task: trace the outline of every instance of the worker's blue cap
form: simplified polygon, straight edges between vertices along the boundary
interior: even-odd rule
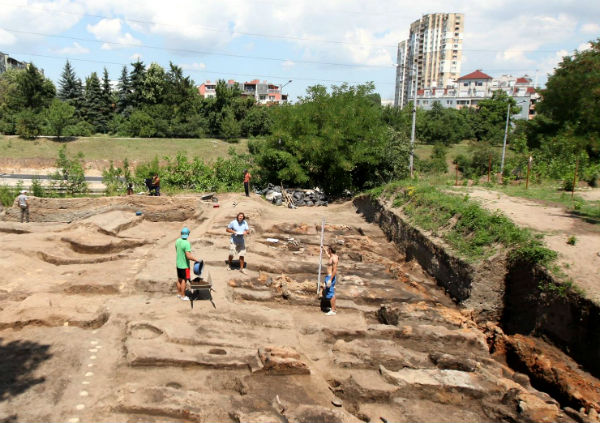
[[[185,227],[181,230],[181,238],[183,239],[187,239],[189,236],[190,232],[189,228]]]

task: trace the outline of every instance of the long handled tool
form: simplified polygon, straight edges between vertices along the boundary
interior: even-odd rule
[[[320,249],[319,265],[318,274],[317,294],[318,296],[320,292],[321,280],[321,276],[322,260],[323,250],[324,234],[324,230],[325,220],[323,217],[321,227]]]

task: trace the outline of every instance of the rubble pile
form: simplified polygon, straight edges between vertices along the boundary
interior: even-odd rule
[[[286,204],[291,208],[303,206],[328,206],[327,196],[317,188],[311,190],[309,189],[297,189],[291,188],[282,190],[282,187],[273,185],[269,183],[267,187],[261,190],[256,190],[255,192],[260,195],[264,196],[266,200],[271,202],[276,205]]]

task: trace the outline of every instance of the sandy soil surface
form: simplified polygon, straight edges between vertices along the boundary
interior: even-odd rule
[[[559,261],[564,272],[581,288],[585,291],[587,297],[600,304],[600,226],[588,223],[582,219],[571,214],[562,206],[547,206],[531,200],[509,196],[499,192],[476,188],[468,188],[469,196],[481,201],[482,205],[491,210],[500,210],[517,224],[530,228],[545,234],[544,240],[548,247],[559,253]],[[576,236],[576,245],[570,245],[566,242],[571,236]]]
[[[414,262],[406,262],[377,226],[367,223],[350,203],[293,210],[274,206],[259,198],[231,194],[219,196],[219,203],[201,201],[199,196],[74,199],[32,199],[32,224],[16,224],[17,211],[11,207],[0,216],[0,352],[0,417],[3,421],[120,422],[155,422],[254,421],[258,422],[505,421],[572,421],[551,397],[531,387],[528,378],[495,360],[489,352],[486,333],[473,322],[470,310],[458,308]],[[204,281],[213,281],[212,304],[206,289],[193,304],[175,297],[175,241],[184,225],[190,228],[193,254],[205,261]],[[319,257],[320,221],[326,217],[325,242],[338,247],[340,259],[337,293],[338,315],[324,315],[315,291]],[[246,213],[252,232],[247,241],[247,274],[225,267],[229,240],[224,228],[240,210]]]
[[[15,174],[52,175],[57,169],[55,166],[56,160],[48,159],[30,158],[32,159],[14,159],[6,157],[0,157],[0,173]],[[109,160],[87,160],[85,163],[85,167],[84,171],[86,176],[102,176],[102,171],[109,167]]]

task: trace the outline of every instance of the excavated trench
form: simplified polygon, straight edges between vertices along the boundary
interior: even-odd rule
[[[546,271],[526,263],[510,262],[500,255],[478,266],[467,263],[448,252],[441,242],[412,226],[402,216],[379,201],[364,195],[354,199],[354,204],[367,221],[377,223],[388,237],[408,259],[415,259],[458,304],[473,310],[475,320],[487,333],[490,350],[515,369],[529,375],[533,386],[552,395],[565,407],[580,408],[598,408],[600,385],[597,379],[582,371],[581,367],[596,377],[600,377],[600,307],[572,290],[562,295],[542,287],[559,284]]]
[[[94,371],[111,390],[101,394],[103,420],[162,421],[166,418],[181,421],[367,421],[588,421],[600,402],[597,380],[583,377],[575,362],[536,338],[511,334],[544,335],[551,325],[550,312],[542,319],[539,315],[541,293],[533,291],[542,274],[536,272],[527,286],[516,269],[500,272],[501,261],[482,270],[466,265],[372,200],[360,197],[354,203],[364,220],[347,207],[339,219],[333,211],[329,220],[351,223],[325,225],[326,241],[337,246],[340,258],[337,316],[323,316],[316,297],[315,270],[318,263],[320,226],[312,218],[284,216],[276,223],[260,219],[260,205],[254,207],[248,275],[225,270],[223,260],[228,255],[223,230],[231,217],[217,210],[207,217],[192,200],[184,200],[184,208],[172,200],[136,199],[126,208],[99,198],[86,206],[77,202],[77,222],[42,237],[35,229],[22,236],[37,237],[41,245],[35,253],[47,270],[68,269],[24,298],[11,294],[0,310],[0,330],[18,330],[21,336],[35,336],[40,325],[57,336],[56,351],[63,363],[76,363],[67,346],[84,341],[79,350],[112,356],[111,365]],[[199,300],[193,308],[173,297],[173,238],[163,235],[180,229],[179,225],[166,226],[173,220],[183,219],[192,228],[192,250],[202,252],[207,269],[218,276],[216,307]],[[60,217],[44,212],[48,223],[68,218],[58,202],[50,204]],[[151,201],[155,208],[136,218],[132,210]],[[67,420],[72,410],[46,420]],[[104,278],[106,266],[117,266],[111,277]],[[93,420],[96,414],[81,415],[82,420]],[[5,236],[22,235],[8,228]],[[568,331],[556,331],[558,336],[568,337]],[[325,311],[330,306],[325,300],[320,304]],[[104,350],[95,346],[102,341]]]

